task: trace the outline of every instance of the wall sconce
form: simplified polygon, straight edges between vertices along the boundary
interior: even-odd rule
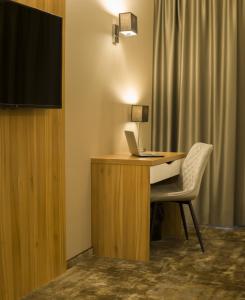
[[[115,24],[112,25],[112,36],[113,44],[115,44],[119,43],[119,33],[127,37],[129,37],[137,35],[138,31],[137,18],[135,15],[130,12],[125,12],[127,13],[120,13],[119,16],[119,25]]]
[[[131,122],[136,122],[138,126],[138,146],[140,149],[140,124],[143,122],[148,122],[149,114],[149,106],[139,105],[132,105],[131,108]]]

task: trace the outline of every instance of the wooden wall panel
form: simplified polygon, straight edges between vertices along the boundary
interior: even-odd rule
[[[46,11],[50,13],[64,17],[65,11],[65,0],[16,0],[14,1],[23,4],[39,9]]]
[[[64,177],[64,109],[58,110],[16,109],[18,110],[0,110],[0,300],[12,300],[19,299],[34,289],[54,278],[65,270],[64,203],[65,188]],[[20,2],[64,17],[65,0],[17,0]]]

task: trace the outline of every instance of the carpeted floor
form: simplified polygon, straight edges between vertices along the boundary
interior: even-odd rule
[[[25,298],[25,300],[50,300],[99,299],[103,300],[120,299],[136,300],[141,299],[184,300],[205,300],[209,299],[214,300],[219,299],[226,300],[245,299],[245,229],[226,230],[204,227],[202,232],[206,249],[205,255],[201,253],[195,235],[192,233],[189,241],[182,241],[170,240],[152,243],[151,261],[146,263],[94,257],[84,258],[74,267],[70,269],[62,276]]]

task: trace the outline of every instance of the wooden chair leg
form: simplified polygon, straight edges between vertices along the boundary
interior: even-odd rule
[[[204,247],[201,235],[199,228],[198,222],[191,202],[191,200],[188,204],[192,218],[196,232],[200,245],[202,252],[204,252]]]
[[[184,229],[186,240],[187,240],[189,239],[188,234],[188,232],[186,220],[183,206],[183,203],[179,202],[178,204],[179,204],[181,216]]]

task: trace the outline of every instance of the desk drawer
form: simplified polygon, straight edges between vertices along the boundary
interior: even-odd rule
[[[180,169],[183,159],[179,159],[170,163],[165,163],[163,164],[150,167],[150,183],[153,184],[160,181],[179,175],[180,171]]]

